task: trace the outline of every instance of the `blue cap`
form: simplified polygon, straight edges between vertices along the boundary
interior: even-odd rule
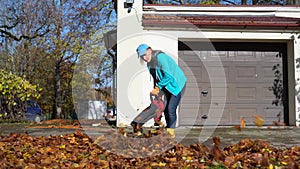
[[[150,47],[146,44],[140,44],[137,49],[136,52],[137,50],[138,57],[140,57],[146,54],[146,50]]]

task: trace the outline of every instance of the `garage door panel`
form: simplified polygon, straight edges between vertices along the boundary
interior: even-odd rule
[[[229,123],[230,121],[230,116],[228,116],[228,114],[229,110],[225,108],[224,111],[221,109],[210,109],[210,105],[204,104],[196,110],[191,108],[192,107],[181,107],[181,112],[184,108],[184,112],[182,112],[180,118],[179,120],[181,125],[202,125],[205,123],[208,125],[213,125],[220,124],[225,125]]]
[[[272,87],[270,86],[265,85],[264,87],[263,85],[263,89],[262,91],[264,92],[261,92],[262,96],[261,94],[262,100],[265,100],[271,103],[274,99],[276,99],[275,95],[273,93]]]
[[[182,105],[187,104],[199,104],[199,102],[200,102],[198,97],[189,97],[191,98],[183,99],[182,98],[181,103]]]
[[[254,83],[250,84],[239,84],[235,83],[235,84],[230,83],[225,87],[224,88],[224,84],[214,84],[213,88],[207,83],[202,84],[200,83],[188,83],[187,88],[184,95],[184,98],[197,101],[196,99],[200,100],[201,103],[204,103],[211,102],[211,100],[219,100],[224,101],[225,98],[227,103],[256,103],[260,103],[271,104],[275,97],[272,90],[270,90],[271,88],[265,84],[258,86]],[[203,94],[202,92],[206,93],[205,92],[206,90],[207,94]]]
[[[231,120],[234,125],[239,125],[240,123],[240,119],[242,118],[246,121],[246,125],[255,125],[254,120],[255,122],[255,118],[253,118],[257,115],[261,116],[262,113],[261,108],[261,107],[254,104],[255,105],[247,104],[244,104],[240,105],[232,105],[231,112],[230,111],[231,116]]]
[[[187,80],[192,82],[194,81],[201,82],[202,76],[202,72],[200,68],[189,68],[193,70],[193,71],[187,69],[183,69],[183,71],[185,74],[187,78]]]
[[[278,60],[282,60],[281,59],[279,56],[279,52],[260,52],[260,55],[261,53],[263,59],[265,62],[269,62],[278,63]]]
[[[239,100],[256,100],[256,94],[257,92],[256,87],[237,87],[236,90],[236,98],[237,102]]]
[[[180,106],[180,119],[182,116],[184,119],[180,120],[180,125],[188,125],[189,121],[196,121],[194,122],[196,125],[204,125],[207,120],[203,119],[204,115],[207,115],[211,123],[215,123],[219,125],[240,125],[240,118],[243,117],[245,119],[248,125],[255,125],[254,121],[254,115],[259,115],[266,120],[265,124],[272,125],[273,121],[276,120],[276,116],[282,108],[281,106],[276,107],[271,104],[275,97],[271,89],[274,80],[273,66],[277,64],[282,65],[282,59],[276,56],[278,52],[240,52],[240,51],[211,51],[188,52],[188,56],[184,55],[185,52],[179,52],[180,59],[182,60],[178,63],[183,66],[182,67],[187,76],[187,89]],[[225,104],[224,109],[219,109],[219,105]],[[202,91],[207,91],[207,94],[203,96]],[[209,115],[209,110],[211,109],[211,112],[216,112]],[[184,64],[180,64],[180,62],[186,62]],[[220,64],[219,59],[223,62]],[[194,106],[198,108],[190,108]],[[226,98],[224,95],[226,93]]]
[[[204,70],[206,71],[202,71],[202,77],[201,82],[216,82],[214,83],[226,82],[226,78],[227,80],[229,77],[229,69],[231,69],[227,66],[224,66],[224,64],[222,68],[220,65],[211,65],[207,64],[205,69]]]
[[[256,71],[257,67],[255,66],[236,66],[236,77],[237,81],[240,81],[241,79],[245,79],[245,78],[249,80],[250,79],[255,80],[255,79],[257,76],[257,69]]]
[[[202,60],[203,58],[203,62],[213,62],[220,61],[224,60],[224,61],[228,60],[228,52],[226,51],[213,51],[209,52],[205,51],[201,51],[201,55],[200,53]]]
[[[226,107],[223,109],[212,108],[208,109],[204,109],[203,113],[202,111],[203,116],[201,116],[202,121],[208,125],[217,125],[215,124],[223,125],[230,124],[231,118],[229,113],[229,109]],[[204,114],[205,115],[208,117],[205,119],[203,119]]]
[[[263,69],[262,76],[265,78],[269,78],[273,79],[274,77],[274,72],[269,70],[273,70],[274,64],[270,64],[272,65],[265,65],[261,68]]]
[[[280,108],[272,107],[273,108],[268,108],[268,105],[253,105],[245,104],[243,105],[237,105],[233,106],[236,107],[231,110],[232,121],[234,121],[234,125],[235,124],[239,123],[239,119],[242,117],[244,118],[248,126],[249,125],[256,125],[255,122],[255,118],[253,118],[257,115],[261,117],[265,122],[264,121],[264,125],[273,125],[273,121],[276,121],[277,119],[277,115],[280,110]]]
[[[268,103],[266,104],[272,103],[269,101],[275,99],[275,97],[269,90],[268,84],[262,83],[246,83],[248,84],[242,83],[231,83],[227,85],[229,86],[228,94],[228,102],[243,103],[252,103],[261,104]]]
[[[179,62],[179,64],[183,66],[191,66],[195,65],[192,63],[197,63],[201,61],[202,58],[201,57],[199,54],[199,52],[192,52],[186,53],[188,52],[183,52],[183,55],[181,55],[185,57],[179,59],[180,64]]]
[[[179,51],[182,55],[186,57],[187,56],[194,56],[199,55],[200,51],[194,50],[182,50],[184,51]]]
[[[198,71],[194,71],[193,74],[197,76],[201,77],[202,82],[210,82],[212,78],[213,79],[219,79],[221,80],[216,82],[221,82],[225,80],[231,82],[249,82],[249,83],[258,81],[265,82],[269,82],[274,79],[274,72],[272,71],[274,64],[272,63],[267,63],[263,66],[264,67],[260,66],[261,62],[243,63],[245,62],[223,62],[222,65],[218,64],[216,64],[206,63],[205,67],[201,68],[201,74],[197,75]],[[234,65],[239,65],[237,66]]]
[[[193,96],[187,97],[185,94],[184,97],[181,101],[182,105],[187,104],[194,104],[194,107],[197,107],[195,105],[199,104],[200,102],[200,98],[197,96]]]
[[[272,103],[272,102],[275,98],[270,86],[267,86],[267,84],[261,84],[261,86],[257,86],[257,84],[229,84],[225,87],[224,88],[223,84],[219,86],[215,84],[213,88],[206,83],[204,84],[198,83],[200,84],[194,83],[192,84],[187,84],[187,88],[185,93],[185,97],[195,97],[197,96],[201,98],[200,102],[207,101],[211,101],[213,96],[213,99],[220,100],[224,100],[224,94],[226,94],[226,96],[227,102],[231,102],[244,103],[245,101],[249,101],[249,103]],[[202,94],[202,91],[207,91],[206,95]]]
[[[202,77],[200,76],[204,73],[201,73],[206,70],[204,69],[203,71],[202,67],[198,66],[193,66],[187,67],[183,66],[185,67],[181,67],[184,73],[188,76],[197,76]]]
[[[232,119],[231,114],[229,108],[225,107],[224,109],[216,109],[208,107],[211,105],[209,105],[205,104],[200,107],[199,108],[198,113],[194,113],[197,111],[189,109],[185,109],[185,111],[180,118],[180,124],[185,125],[191,125],[192,122],[193,124],[194,125],[217,125],[215,124],[222,125],[226,125],[231,124]],[[235,119],[239,122],[239,118]],[[186,115],[188,114],[193,114],[191,115]]]
[[[195,67],[199,66],[200,61],[182,61],[182,63],[179,63],[179,66],[184,67]]]
[[[201,60],[201,57],[196,55],[193,53],[195,55],[190,54],[192,55],[185,55],[184,58],[181,59],[185,61],[182,63],[188,63],[197,62]]]
[[[191,104],[181,104],[180,109],[180,116],[179,121],[180,125],[194,125],[196,123],[199,125],[199,124],[200,123],[195,121],[198,119],[198,116],[201,116],[201,110],[199,108],[195,108],[195,106]]]
[[[184,93],[184,97],[186,98],[191,97],[199,97],[200,96],[200,92],[199,94],[200,91],[195,91],[198,89],[192,90],[186,89]]]
[[[236,51],[235,54],[236,54],[234,60],[239,61],[257,61],[261,60],[261,57],[254,52],[244,51]]]
[[[265,65],[261,68],[263,69],[262,72],[261,77],[262,75],[263,81],[267,81],[269,82],[274,80],[275,76],[273,69],[273,68],[275,64],[270,64],[270,63]],[[282,73],[282,67],[280,63],[280,69]]]
[[[259,68],[258,66],[254,66],[258,64],[259,63],[246,63],[248,64],[242,63],[237,63],[239,62],[235,63],[234,62],[234,66],[232,66],[231,73],[232,73],[232,77],[230,80],[230,82],[237,82],[241,83],[242,82],[249,83],[254,82],[258,80],[259,76],[258,77]]]
[[[191,66],[187,67],[182,67],[182,69],[186,74],[191,75],[195,74],[200,75],[202,74],[202,68],[199,66]]]
[[[205,83],[214,82],[225,82],[229,77],[229,68],[227,67],[221,67],[218,65],[216,66],[210,66],[206,68],[201,66],[195,67],[194,66],[190,67],[182,67],[183,72],[185,73],[189,80],[190,79],[196,79],[197,82]],[[210,70],[205,70],[208,69]],[[210,72],[207,72],[208,71]]]
[[[180,121],[180,125],[191,125],[192,122],[194,126],[195,125],[204,125],[206,122],[206,125],[211,125],[215,124],[222,125],[240,125],[240,119],[243,117],[247,125],[257,125],[253,122],[255,121],[254,116],[258,115],[262,117],[265,121],[264,125],[273,125],[273,121],[278,121],[277,116],[281,109],[277,107],[268,108],[261,106],[245,104],[225,106],[224,110],[222,109],[218,109],[210,108],[210,104],[204,104],[197,108],[198,109],[193,108],[192,104],[189,105],[185,104],[185,106],[181,105],[180,110],[185,112],[181,112]],[[208,118],[203,118],[206,116]]]
[[[189,80],[187,80],[187,82],[186,86],[192,88],[194,88],[200,86],[201,83],[197,82],[199,83],[192,81],[194,82],[189,83]],[[188,76],[187,78],[189,78]]]
[[[265,119],[265,121],[269,124],[273,124],[274,121],[278,121],[282,122],[284,121],[283,118],[283,111],[281,107],[277,107],[273,106],[274,107],[264,107],[262,115],[263,119]]]
[[[200,92],[201,103],[205,103],[213,101],[215,102],[222,101],[222,102],[226,100],[226,94],[228,90],[228,88],[226,87],[221,86],[221,87],[214,86],[213,89],[211,86],[207,86],[203,85],[202,87],[203,91],[202,89]],[[204,93],[208,92],[207,93],[207,94]]]
[[[234,117],[240,119],[241,117],[245,118],[245,120],[248,118],[253,118],[253,115],[257,114],[258,111],[256,106],[254,105],[250,106],[252,105],[236,105],[234,109],[233,107],[231,114],[234,119]]]

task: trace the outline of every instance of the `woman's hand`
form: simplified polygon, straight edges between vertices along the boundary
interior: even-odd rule
[[[158,95],[160,89],[158,88],[160,87],[155,86],[153,90],[151,92],[152,95]]]

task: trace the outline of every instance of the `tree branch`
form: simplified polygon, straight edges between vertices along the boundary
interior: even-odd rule
[[[7,31],[0,29],[1,37],[7,37],[11,38],[16,41],[21,41],[22,39],[26,39],[28,40],[33,39],[38,37],[42,37],[50,31],[51,30],[47,28],[45,32],[41,33],[39,33],[37,32],[43,28],[41,26],[40,28],[36,30],[34,35],[30,36],[28,35],[22,35],[18,37],[10,32],[8,31]]]

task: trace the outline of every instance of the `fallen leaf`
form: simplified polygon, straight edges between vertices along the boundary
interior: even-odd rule
[[[285,123],[280,122],[276,121],[273,121],[273,124],[276,126],[286,126]]]
[[[241,126],[239,125],[235,125],[233,126],[236,130],[241,131]]]
[[[265,120],[260,116],[258,115],[254,115],[254,124],[259,127],[260,127],[264,124]]]
[[[219,137],[213,137],[214,146],[212,150],[212,155],[213,155],[215,160],[219,161],[221,160],[223,161],[225,157],[223,154],[223,152],[219,149],[220,139]]]
[[[246,122],[244,118],[242,117],[241,116],[240,123],[240,127],[245,127],[246,126]]]
[[[150,132],[149,138],[155,136],[155,139],[149,143],[149,139],[132,138],[136,136],[129,132],[123,131],[128,137],[126,138],[117,131],[96,137],[94,141],[82,131],[77,130],[75,133],[43,137],[37,137],[26,134],[22,134],[12,133],[7,136],[0,135],[0,164],[1,168],[77,168],[161,168],[255,168],[259,167],[264,168],[298,168],[300,163],[300,147],[296,146],[283,148],[285,149],[272,147],[268,141],[262,140],[253,140],[249,138],[240,140],[237,144],[228,145],[228,146],[220,150],[221,139],[217,137],[213,137],[214,146],[212,150],[200,143],[187,146],[175,142],[167,135],[164,129],[161,134]],[[149,157],[141,158],[135,156],[141,153],[145,153]],[[121,150],[125,153],[123,155],[117,150]],[[171,149],[164,149],[167,145]]]

